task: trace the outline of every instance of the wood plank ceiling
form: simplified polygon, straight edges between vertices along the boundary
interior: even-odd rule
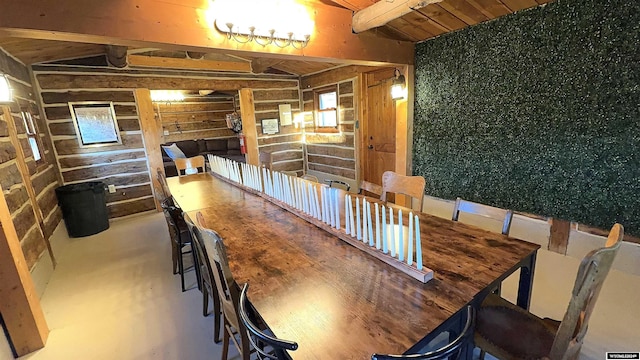
[[[521,10],[550,2],[553,0],[444,0],[438,3],[431,4],[391,21],[384,26],[369,31],[388,38],[405,41],[420,42],[448,32],[457,30]],[[332,0],[335,4],[354,11],[361,10],[381,0]]]
[[[444,0],[411,12],[380,27],[366,31],[379,36],[403,41],[420,42],[448,32],[457,30],[524,9],[548,3],[553,0]],[[0,46],[27,65],[37,63],[99,55],[106,52],[104,45],[55,41],[49,40],[13,38],[0,38]],[[339,62],[327,62],[273,59],[261,57],[237,56],[219,53],[209,53],[204,57],[211,60],[226,61],[251,62],[254,73],[305,75],[314,73],[340,66]],[[346,8],[355,11],[361,10],[381,0],[315,0],[323,3]],[[183,52],[143,49],[129,49],[130,53],[168,57],[186,57]]]

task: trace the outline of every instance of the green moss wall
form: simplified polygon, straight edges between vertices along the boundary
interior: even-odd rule
[[[623,223],[628,233],[640,236],[640,0],[559,0],[553,3],[439,37],[416,45],[416,62],[414,152],[414,173],[426,177],[427,183],[426,194],[452,200],[457,196],[486,204],[579,222],[607,229],[615,222]]]

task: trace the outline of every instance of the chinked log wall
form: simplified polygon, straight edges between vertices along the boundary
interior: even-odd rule
[[[192,90],[213,89],[223,91],[232,91],[250,87],[256,93],[278,93],[283,90],[299,90],[299,81],[290,77],[203,72],[167,71],[105,68],[101,67],[82,67],[59,65],[37,65],[32,68],[41,93],[45,110],[62,176],[65,183],[99,180],[116,185],[117,192],[106,197],[111,218],[155,209],[151,188],[148,163],[146,159],[133,90],[137,88],[147,88],[153,90]],[[122,145],[94,148],[79,148],[68,107],[68,101],[113,101],[123,141]],[[301,134],[290,138],[283,136],[265,137],[259,141],[261,146],[267,146],[274,151],[293,150],[300,159],[291,167],[288,160],[278,162],[287,164],[279,170],[302,170]],[[277,118],[273,112],[282,97],[275,97],[276,104],[266,104],[262,102],[256,104],[257,115]],[[284,99],[298,101],[299,97],[285,94]],[[203,138],[208,136],[198,136],[194,133],[192,138]]]
[[[164,103],[155,104],[156,112],[156,116],[160,116],[164,133],[164,143],[186,140],[221,138],[227,138],[234,137],[235,133],[226,127],[225,115],[234,111],[233,99],[231,97],[227,98],[205,98],[187,98],[184,102]]]
[[[58,170],[44,122],[37,109],[29,73],[24,65],[0,50],[0,71],[7,74],[13,91],[14,101],[10,108],[11,113],[0,115],[0,182],[28,267],[32,268],[46,251],[49,238],[62,218],[55,194],[55,189],[59,184],[57,176]],[[31,109],[40,137],[42,160],[36,164],[27,138],[25,126],[20,113],[22,107]],[[19,155],[20,150],[13,145],[10,133],[14,125],[23,156]],[[36,204],[32,204],[28,189],[29,185],[33,188]],[[20,174],[20,157],[24,158],[25,174]],[[6,123],[7,115],[13,120],[13,124]]]
[[[337,85],[339,133],[314,133],[313,116],[306,116],[305,130],[307,161],[307,169],[356,180],[355,140],[356,106],[357,100],[355,90],[357,86],[357,74],[359,70],[357,67],[346,67],[328,71],[302,78],[302,95],[304,111],[313,114],[314,108],[314,90],[332,85]]]
[[[258,143],[260,152],[268,152],[272,154],[272,158],[273,170],[284,171],[296,171],[299,175],[303,175],[304,169],[302,135],[302,130],[300,126],[296,127],[294,124],[285,126],[279,125],[279,133],[272,135],[262,134],[261,120],[266,119],[277,119],[281,121],[279,114],[279,104],[291,104],[292,114],[296,113],[300,111],[300,102],[299,87],[297,83],[290,88],[278,89],[254,89],[253,93],[254,97],[256,125],[258,133]]]

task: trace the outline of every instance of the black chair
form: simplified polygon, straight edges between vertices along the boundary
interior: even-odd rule
[[[214,282],[214,277],[212,267],[207,253],[202,241],[202,237],[199,230],[188,217],[184,217],[186,223],[191,233],[192,239],[192,249],[195,251],[198,262],[200,273],[200,287],[203,297],[203,306],[202,311],[205,318],[208,314],[208,304],[209,296],[211,296],[213,304],[214,324],[214,342],[218,343],[222,341],[220,331],[222,325],[221,312],[222,312],[217,288]]]
[[[182,215],[182,210],[175,205],[170,197],[162,201],[161,205],[167,221],[170,233],[170,236],[173,242],[173,251],[174,257],[173,261],[174,265],[174,274],[179,273],[181,277],[181,287],[183,292],[185,291],[184,272],[185,272],[183,260],[183,255],[192,253],[194,267],[198,283],[200,283],[200,277],[196,255],[192,250],[192,242],[191,235]],[[190,250],[184,251],[188,244]],[[177,263],[177,273],[176,270],[176,261]]]
[[[249,285],[245,284],[242,289],[240,296],[239,311],[242,322],[246,328],[249,340],[256,351],[259,359],[286,360],[291,358],[286,354],[286,350],[292,351],[298,349],[298,343],[273,337],[261,331],[259,327],[255,325],[251,318],[255,312],[250,311],[251,306],[247,297],[247,293]],[[271,348],[269,352],[266,350],[267,346]]]
[[[332,188],[337,187],[333,185],[337,185],[339,189],[340,188],[341,188],[346,191],[349,191],[351,186],[347,183],[343,181],[339,180],[332,180],[328,179],[324,181],[328,184],[328,186]]]
[[[464,349],[464,345],[470,345],[470,340],[474,331],[475,312],[473,306],[467,306],[466,312],[467,317],[465,325],[460,334],[452,341],[448,344],[436,350],[420,354],[396,355],[391,355],[373,354],[371,358],[373,360],[387,360],[404,359],[425,360],[446,359],[444,358],[455,359],[459,359]]]

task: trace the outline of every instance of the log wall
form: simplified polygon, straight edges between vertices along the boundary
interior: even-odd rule
[[[95,82],[91,81],[92,77],[71,72],[66,72],[62,75],[59,70],[53,73],[46,71],[46,66],[34,67],[34,75],[40,91],[47,125],[50,130],[55,156],[59,164],[60,174],[65,185],[90,181],[102,181],[107,185],[114,184],[117,192],[107,195],[107,206],[110,218],[118,217],[155,209],[148,168],[133,90],[129,88],[122,88],[116,81],[108,83],[109,74],[101,74],[95,78]],[[88,148],[80,148],[68,104],[77,101],[113,101],[123,144]],[[81,83],[82,88],[73,87],[73,83],[68,83],[72,87],[63,88],[48,81],[51,76],[64,76],[69,79],[74,79],[79,76],[87,80]]]
[[[144,147],[133,90],[137,88],[148,88],[154,90],[192,90],[213,89],[231,92],[244,88],[252,88],[256,96],[256,116],[258,123],[264,118],[278,118],[278,103],[292,103],[292,111],[300,111],[299,80],[290,76],[273,76],[204,72],[175,71],[148,69],[116,69],[101,67],[86,67],[40,64],[32,67],[44,105],[47,125],[50,129],[56,157],[60,165],[60,173],[65,184],[93,180],[99,180],[116,186],[117,192],[106,197],[111,218],[118,217],[154,209],[154,204],[147,157]],[[185,103],[163,104],[156,105],[163,123],[163,130],[169,132],[161,142],[168,142],[180,140],[236,136],[223,124],[224,114],[233,110],[233,101],[204,103],[189,100]],[[93,148],[79,148],[68,106],[69,101],[113,101],[123,141],[122,145]],[[261,150],[274,152],[276,169],[303,172],[302,134],[300,130],[292,131],[293,125],[281,128],[281,133],[273,136],[260,135],[259,145]]]
[[[352,180],[357,180],[355,149],[355,126],[357,118],[357,103],[356,90],[358,86],[357,71],[345,71],[345,67],[301,78],[303,86],[302,93],[303,109],[306,114],[305,118],[306,160],[308,170],[327,174]],[[314,108],[314,90],[331,85],[337,85],[338,99],[338,113],[339,133],[315,133],[314,128],[313,112]]]
[[[28,68],[0,48],[0,72],[7,74],[13,91],[14,103],[10,105],[10,114],[0,114],[0,182],[29,269],[31,269],[47,251],[48,240],[62,218],[55,194],[55,188],[60,185],[57,175],[58,168],[44,121],[38,110]],[[31,109],[40,137],[42,160],[36,163],[27,139],[26,131],[20,112],[23,106]],[[19,150],[13,145],[11,137],[11,124],[7,123],[7,118],[12,118],[24,160],[24,174],[21,173]],[[31,189],[35,198],[33,202],[29,195]]]
[[[161,119],[164,135],[164,143],[186,140],[221,138],[228,138],[236,136],[234,132],[227,128],[225,119],[225,115],[234,111],[233,97],[225,98],[205,98],[187,98],[184,102],[164,103],[154,103],[155,111],[156,115]]]
[[[299,87],[295,86],[293,87],[277,89],[254,89],[253,93],[254,97],[255,114],[258,139],[259,152],[268,152],[272,154],[272,158],[273,170],[282,171],[295,171],[301,176],[304,172],[303,131],[300,126],[296,127],[294,124],[285,126],[279,125],[279,133],[271,135],[263,134],[261,123],[262,119],[276,119],[280,120],[279,109],[279,104],[291,104],[292,114],[299,113],[301,109]]]

